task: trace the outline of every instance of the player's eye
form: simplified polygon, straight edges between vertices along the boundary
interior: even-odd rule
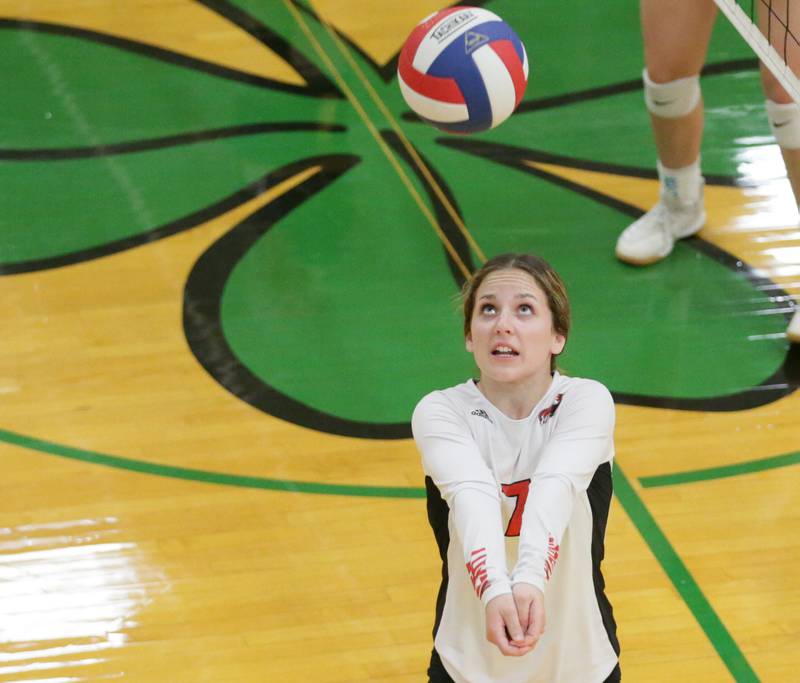
[[[521,314],[528,315],[532,315],[534,311],[533,312],[533,307],[529,304],[521,304],[518,309],[518,310]]]
[[[481,315],[482,314],[493,314],[496,310],[494,305],[493,304],[485,303],[480,308]]]

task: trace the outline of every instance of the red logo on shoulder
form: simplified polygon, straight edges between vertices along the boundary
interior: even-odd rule
[[[542,410],[538,415],[538,420],[542,425],[553,416],[561,403],[563,396],[562,392],[556,395],[556,396],[552,404],[547,408]]]

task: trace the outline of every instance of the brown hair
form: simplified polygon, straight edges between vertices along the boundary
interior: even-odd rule
[[[506,253],[494,257],[485,263],[463,286],[462,295],[465,337],[469,335],[477,290],[488,275],[495,271],[517,269],[527,273],[531,276],[546,295],[549,309],[551,313],[555,332],[567,338],[571,322],[570,306],[565,286],[560,276],[544,259],[533,254],[517,253]],[[551,359],[551,371],[555,369],[555,355]]]

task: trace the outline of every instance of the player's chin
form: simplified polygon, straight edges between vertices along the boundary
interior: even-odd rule
[[[495,372],[518,373],[525,368],[526,364],[520,355],[502,355],[489,353],[486,356],[484,363]]]
[[[490,363],[486,369],[485,374],[489,375],[494,381],[504,383],[516,383],[524,380],[526,376],[531,373],[526,372],[526,368],[520,364],[506,361],[501,361],[494,363]]]

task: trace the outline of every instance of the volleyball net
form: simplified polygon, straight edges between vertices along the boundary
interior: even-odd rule
[[[800,81],[794,71],[800,72],[800,0],[715,0],[718,7],[723,12],[760,59],[797,103],[800,103]]]

